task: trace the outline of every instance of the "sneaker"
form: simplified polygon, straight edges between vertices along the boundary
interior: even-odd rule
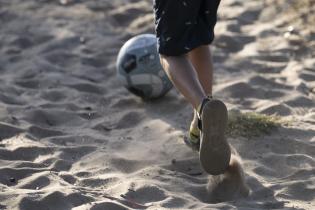
[[[198,126],[200,130],[200,141],[199,156],[201,165],[204,170],[208,173],[212,175],[217,175],[222,174],[225,172],[229,165],[231,154],[231,150],[229,145],[225,136],[225,132],[228,120],[228,114],[227,109],[225,105],[222,101],[214,99],[206,98],[202,101],[199,111],[199,115]]]
[[[185,144],[191,148],[191,149],[195,151],[199,151],[200,145],[200,131],[198,127],[193,126],[193,123],[190,127],[189,134],[188,132],[188,137],[185,137],[184,140]]]
[[[190,147],[192,150],[197,151],[199,152],[200,146],[200,130],[198,126],[198,113],[195,109],[193,119],[190,125],[190,128],[188,133],[188,137],[184,137],[184,141],[186,145]],[[212,96],[210,95],[206,97],[212,100]]]

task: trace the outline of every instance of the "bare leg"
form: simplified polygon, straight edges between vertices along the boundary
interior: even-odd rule
[[[207,112],[202,114],[201,118],[203,130],[200,136],[200,153],[199,151],[201,166],[209,173],[214,175],[221,174],[228,168],[230,160],[231,153],[229,145],[225,137],[225,128],[228,120],[227,109],[223,102],[214,99],[204,108],[203,112]],[[212,95],[213,66],[211,57],[210,46],[201,46],[189,52],[188,56],[196,71],[200,82],[206,95]],[[197,130],[197,116],[195,110],[194,118],[191,124],[190,133]],[[231,162],[230,168],[236,168],[235,164]]]
[[[195,68],[196,71],[198,75],[199,80],[203,88],[205,93],[208,95],[212,95],[213,72],[213,66],[212,57],[209,45],[205,45],[197,48],[188,53],[189,59]]]
[[[206,97],[206,93],[204,91],[202,86],[199,81],[198,76],[194,67],[187,57],[183,55],[184,56],[165,56],[161,55],[161,63],[164,69],[175,86],[179,91],[192,105],[196,109],[197,109],[202,100]]]
[[[212,57],[209,45],[203,45],[191,51],[188,55],[189,59],[195,68],[196,71],[198,76],[199,81],[202,85],[203,89],[207,96],[211,96],[212,94],[213,78],[213,66]],[[198,119],[196,111],[194,111],[194,117],[190,126],[196,128],[197,126]]]
[[[161,62],[164,69],[175,86],[193,106],[196,111],[196,109],[201,113],[199,105],[204,102],[201,115],[200,113],[200,122],[202,122],[202,129],[200,137],[199,154],[200,163],[205,171],[210,174],[214,175],[223,174],[229,165],[230,157],[231,153],[230,148],[226,140],[224,131],[227,123],[227,109],[223,102],[216,100],[203,100],[207,95],[200,81],[200,80],[204,81],[204,86],[212,89],[212,84],[208,77],[207,79],[198,78],[198,72],[201,77],[203,72],[206,74],[202,76],[207,76],[206,66],[206,62],[209,58],[209,51],[203,50],[199,53],[198,48],[195,54],[193,53],[197,67],[199,68],[204,67],[204,70],[196,69],[187,56],[161,56]],[[210,81],[210,85],[205,83]],[[198,54],[201,57],[197,57]]]

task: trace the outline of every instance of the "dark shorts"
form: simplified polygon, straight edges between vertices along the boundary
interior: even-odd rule
[[[158,43],[158,50],[160,54],[171,56],[176,56],[188,53],[191,50],[202,45],[206,45],[211,44],[214,38],[214,29],[217,19],[217,10],[221,0],[154,0],[155,22],[155,26]]]

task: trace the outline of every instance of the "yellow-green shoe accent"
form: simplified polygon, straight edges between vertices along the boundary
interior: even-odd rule
[[[187,146],[189,146],[192,150],[197,151],[199,151],[200,145],[200,132],[199,128],[191,126],[189,132],[188,137],[186,138],[184,138],[184,140]]]
[[[185,143],[194,150],[197,151],[199,151],[200,147],[200,130],[198,126],[199,123],[194,123],[195,118],[193,120],[191,123],[187,138],[184,138]],[[194,110],[194,111],[197,116],[197,118],[199,118],[199,114],[201,109],[202,103],[197,107],[197,110]],[[207,99],[211,99],[213,97],[209,95],[208,97],[207,95]]]
[[[200,131],[198,127],[191,126],[189,132],[190,141],[197,144],[198,142],[199,144],[200,138]]]

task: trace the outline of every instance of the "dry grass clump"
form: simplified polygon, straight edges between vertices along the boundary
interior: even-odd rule
[[[234,137],[240,136],[247,137],[257,137],[257,136],[269,134],[284,123],[281,119],[280,117],[267,115],[251,112],[244,113],[231,111],[229,114],[229,118],[227,132],[228,135]]]

